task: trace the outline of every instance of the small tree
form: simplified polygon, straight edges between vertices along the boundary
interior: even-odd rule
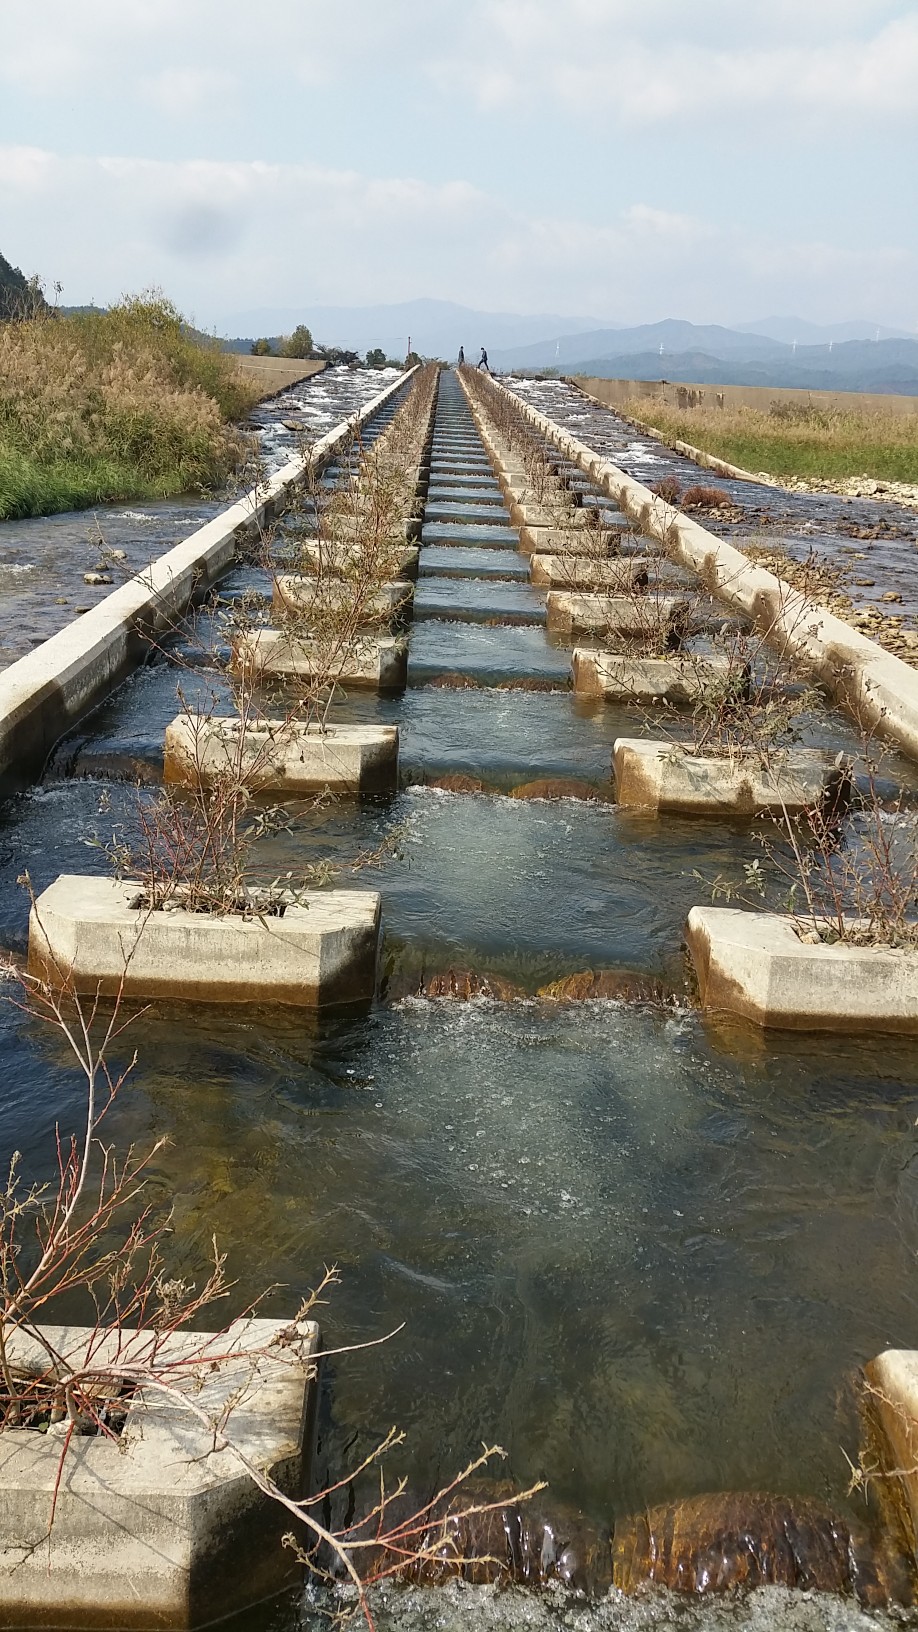
[[[300,323],[289,336],[284,337],[278,350],[281,356],[293,359],[304,359],[310,357],[313,352],[313,339],[309,328]]]
[[[369,349],[366,355],[366,365],[371,368],[380,369],[386,367],[387,363],[386,355],[383,349],[377,347]]]
[[[251,347],[251,354],[255,356],[268,356],[273,355],[271,344],[267,338],[262,337],[255,340]]]

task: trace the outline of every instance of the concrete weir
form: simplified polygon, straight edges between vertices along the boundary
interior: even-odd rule
[[[187,1632],[260,1602],[295,1584],[299,1571],[294,1554],[282,1542],[294,1524],[289,1511],[261,1491],[242,1463],[243,1456],[273,1478],[282,1492],[296,1501],[308,1492],[312,1451],[318,1328],[311,1321],[300,1324],[294,1352],[289,1321],[238,1319],[220,1336],[145,1332],[126,1328],[104,1335],[94,1327],[39,1326],[34,1336],[19,1329],[7,1334],[5,1362],[41,1378],[49,1371],[49,1350],[58,1357],[56,1374],[65,1378],[88,1369],[104,1388],[107,1366],[126,1374],[147,1367],[169,1381],[170,1396],[151,1385],[127,1398],[123,1431],[69,1436],[67,1419],[44,1430],[5,1427],[0,1436],[0,1619],[9,1628],[107,1627],[140,1632]],[[227,1433],[239,1451],[220,1447],[209,1419],[219,1424],[225,1412]]]
[[[308,461],[298,456],[153,563],[149,568],[103,599],[98,605],[0,674],[0,784],[23,785],[40,769],[55,742],[118,684],[150,651],[150,642],[169,629],[186,607],[224,574],[233,561],[238,544],[284,507],[287,494],[303,484],[309,471],[321,470],[347,445],[357,427],[371,419],[405,383],[413,369],[389,385],[353,417],[320,439],[311,450]]]
[[[80,994],[238,1003],[266,1001],[315,1009],[371,1002],[375,993],[381,898],[374,891],[330,889],[267,899],[253,890],[247,912],[214,913],[183,909],[177,897],[155,911],[147,905],[139,882],[78,875],[62,875],[35,900],[29,923],[29,973],[54,987],[68,986]]]

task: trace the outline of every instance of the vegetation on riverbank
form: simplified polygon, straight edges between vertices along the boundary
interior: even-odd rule
[[[220,486],[246,455],[246,441],[234,424],[257,401],[257,392],[218,345],[190,335],[178,310],[156,290],[123,300],[109,310],[63,315],[52,312],[0,325],[0,519],[51,513],[113,500],[152,498]]]
[[[755,473],[763,472],[779,478],[841,479],[865,476],[878,480],[918,483],[918,414],[897,414],[882,410],[823,408],[797,403],[773,403],[768,414],[749,407],[684,409],[638,397],[621,404],[622,413],[654,427],[667,442],[685,441],[716,457]]]

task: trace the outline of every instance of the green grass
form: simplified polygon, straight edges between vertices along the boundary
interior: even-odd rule
[[[836,480],[866,476],[878,480],[918,484],[918,413],[897,415],[883,410],[824,410],[776,403],[768,414],[747,408],[679,410],[668,405],[636,399],[623,405],[624,412],[655,427],[669,441],[682,440],[750,472],[764,472],[777,477]]]
[[[188,492],[188,483],[182,470],[162,474],[156,483],[148,480],[137,466],[100,457],[90,462],[67,461],[39,462],[18,450],[0,446],[0,521],[32,517],[90,508],[105,503],[132,500],[151,500]]]

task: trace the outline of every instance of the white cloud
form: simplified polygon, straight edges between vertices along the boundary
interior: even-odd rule
[[[746,0],[740,9],[733,0],[703,0],[690,7],[681,0],[513,0],[479,0],[466,15],[464,39],[432,62],[429,70],[441,89],[464,87],[485,108],[499,99],[505,107],[542,102],[571,114],[627,126],[685,122],[694,127],[725,118],[738,121],[737,136],[745,136],[757,116],[808,123],[864,117],[885,123],[918,119],[918,12],[880,0],[826,1]],[[482,42],[489,37],[499,45],[482,56]],[[499,78],[492,72],[495,58],[501,64]]]
[[[639,202],[595,224],[557,211],[526,212],[461,180],[434,185],[412,177],[375,177],[308,164],[73,158],[22,148],[0,148],[0,203],[10,244],[30,244],[28,272],[37,264],[48,280],[61,279],[65,302],[111,299],[126,290],[159,282],[195,318],[208,324],[234,309],[273,305],[308,309],[310,303],[367,304],[431,295],[491,309],[588,313],[623,322],[651,320],[665,313],[705,321],[728,321],[760,311],[793,310],[827,320],[866,315],[911,327],[918,257],[892,245],[847,246],[723,230],[701,218]]]
[[[157,110],[171,118],[200,116],[221,99],[235,94],[239,87],[238,77],[226,70],[183,66],[171,66],[151,75],[143,76],[139,83],[140,94]]]
[[[170,118],[197,116],[203,101],[244,74],[247,106],[270,110],[272,96],[324,81],[358,97],[360,81],[390,85],[393,104],[410,95],[419,76],[488,110],[539,104],[614,124],[701,124],[717,119],[821,121],[866,117],[885,124],[917,117],[918,13],[905,0],[671,0],[421,0],[348,0],[345,7],[298,0],[273,0],[261,15],[241,0],[79,0],[44,0],[39,24],[27,7],[5,7],[0,80],[39,99],[88,91],[103,105],[133,82]]]

